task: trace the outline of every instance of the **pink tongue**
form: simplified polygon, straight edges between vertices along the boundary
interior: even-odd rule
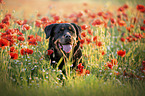
[[[63,50],[67,53],[69,53],[71,51],[72,47],[72,45],[61,45],[63,46]]]

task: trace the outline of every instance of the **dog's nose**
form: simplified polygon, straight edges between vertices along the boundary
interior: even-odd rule
[[[65,36],[66,39],[70,39],[71,37],[71,35],[67,34]]]

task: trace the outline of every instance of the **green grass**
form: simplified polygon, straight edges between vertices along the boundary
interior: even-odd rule
[[[5,81],[1,82],[0,85],[4,87],[0,87],[1,89],[0,91],[2,96],[10,96],[8,95],[15,96],[36,96],[41,96],[39,95],[48,96],[63,96],[61,95],[68,96],[94,96],[99,95],[104,96],[108,95],[106,96],[143,96],[144,94],[145,85],[144,82],[136,81],[137,80],[132,80],[132,82],[121,80],[123,81],[119,81],[117,78],[116,80],[114,79],[106,81],[102,80],[99,80],[99,78],[96,78],[96,76],[91,75],[86,77],[81,78],[77,78],[69,80],[66,80],[66,85],[62,86],[57,86],[57,85],[52,87],[51,84],[44,82],[39,84],[39,87],[35,87],[35,83],[34,82],[34,87],[32,83],[32,85],[33,87],[29,87],[27,88],[26,86],[22,87],[14,85],[12,86],[9,81],[9,85],[7,81]]]

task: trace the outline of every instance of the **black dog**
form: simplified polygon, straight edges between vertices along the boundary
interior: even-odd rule
[[[81,27],[73,23],[61,23],[59,24],[55,23],[57,24],[52,24],[48,26],[46,26],[44,30],[46,34],[46,39],[50,38],[49,39],[49,45],[48,50],[52,50],[54,51],[53,54],[50,55],[51,63],[54,67],[58,66],[59,69],[63,69],[64,66],[67,62],[70,57],[71,57],[71,61],[73,65],[70,67],[75,68],[77,65],[78,64],[82,62],[81,56],[82,58],[82,53],[80,47],[80,41],[79,41],[81,38]],[[62,61],[59,66],[57,64],[62,57],[63,57]]]

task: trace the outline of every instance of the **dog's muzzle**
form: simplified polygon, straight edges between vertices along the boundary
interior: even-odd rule
[[[72,41],[71,37],[72,39],[71,35],[67,34],[65,36],[65,43],[66,45],[71,44]]]

